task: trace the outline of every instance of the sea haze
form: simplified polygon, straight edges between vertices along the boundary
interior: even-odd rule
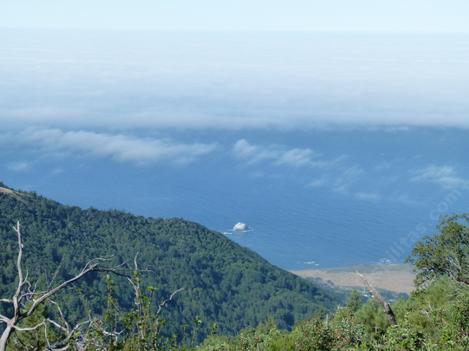
[[[185,33],[34,31],[4,30],[0,32],[0,180],[13,187],[35,191],[67,204],[104,209],[115,208],[151,217],[181,217],[201,223],[258,252],[272,263],[287,269],[342,266],[378,262],[402,262],[417,239],[433,232],[440,215],[467,211],[469,207],[469,101],[467,97],[469,44],[468,35],[451,34],[441,35],[289,33]],[[251,230],[241,234],[230,230],[238,222],[248,223]]]

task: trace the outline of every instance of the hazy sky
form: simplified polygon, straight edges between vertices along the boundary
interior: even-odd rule
[[[44,31],[2,30],[0,36],[0,120],[9,124],[38,125],[61,128],[104,127],[108,128],[163,127],[210,129],[301,129],[327,123],[337,124],[398,125],[469,127],[467,93],[469,86],[469,35],[348,34],[274,33],[177,33]]]
[[[22,28],[27,27],[93,29],[145,29],[168,30],[330,30],[375,30],[382,31],[469,32],[469,2],[465,0],[331,0],[326,1],[310,0],[235,0],[228,1],[212,0],[132,0],[43,0],[39,1],[23,0],[5,0],[0,3],[0,27]]]
[[[300,129],[321,124],[399,125],[469,127],[467,92],[469,88],[469,1],[409,0],[337,0],[325,1],[305,0],[171,1],[73,0],[67,1],[49,0],[37,1],[0,1],[0,120],[13,124],[76,128],[89,127],[156,127],[244,129],[275,128]],[[46,30],[21,30],[21,28],[46,28]],[[122,31],[101,31],[101,29],[118,29]],[[338,31],[314,33],[315,30]],[[387,33],[416,31],[420,33]],[[465,32],[460,34],[434,32]]]

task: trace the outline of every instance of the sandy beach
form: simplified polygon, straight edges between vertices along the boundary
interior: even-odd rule
[[[402,264],[403,265],[372,265],[327,269],[311,269],[290,271],[293,273],[304,278],[319,278],[336,286],[348,288],[364,288],[364,284],[356,272],[363,274],[366,278],[375,288],[387,290],[398,293],[409,293],[414,290],[414,285],[413,281],[415,276],[410,266]]]

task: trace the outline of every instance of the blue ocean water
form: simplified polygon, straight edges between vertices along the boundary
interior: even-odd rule
[[[135,165],[89,156],[45,157],[36,161],[33,167],[23,171],[4,167],[1,179],[11,186],[33,190],[64,203],[103,209],[115,208],[151,217],[181,217],[198,222],[257,252],[271,262],[283,268],[332,267],[381,262],[401,262],[417,238],[434,232],[438,217],[445,214],[463,212],[469,210],[468,130],[411,128],[399,130],[320,130],[280,132],[182,132],[172,136],[182,140],[210,140],[218,143],[220,149],[204,159],[185,165]],[[264,148],[310,148],[316,150],[319,160],[334,160],[329,166],[295,166],[273,163],[269,158],[250,163],[235,157],[232,146],[241,138]],[[9,165],[17,159],[29,160],[36,151],[28,147],[2,148],[0,155],[2,165]],[[253,229],[245,233],[230,232],[234,224],[240,221],[246,223]]]

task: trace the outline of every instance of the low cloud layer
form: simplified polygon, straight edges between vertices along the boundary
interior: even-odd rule
[[[385,36],[324,34],[235,34],[229,35],[201,34],[140,33],[115,36],[103,33],[0,31],[0,94],[2,98],[0,109],[0,122],[22,128],[29,126],[68,129],[103,129],[154,128],[235,130],[242,129],[260,129],[300,130],[315,128],[398,128],[410,126],[434,126],[469,128],[467,89],[469,78],[468,64],[469,50],[465,36],[450,36],[436,40],[432,37],[405,35]]]
[[[154,129],[197,130],[289,130],[289,131],[322,129],[326,130],[345,129],[358,129],[394,131],[405,131],[414,127],[449,128],[469,129],[469,120],[466,115],[446,117],[443,112],[434,116],[429,116],[426,111],[415,112],[411,110],[398,112],[393,116],[387,116],[388,111],[370,106],[366,113],[374,116],[364,116],[350,112],[349,116],[344,116],[340,110],[337,114],[326,112],[327,106],[304,106],[302,112],[301,107],[277,106],[273,104],[269,107],[259,106],[249,111],[245,110],[238,113],[239,105],[246,103],[241,99],[236,102],[227,100],[226,105],[230,111],[217,112],[217,107],[211,107],[211,99],[203,98],[197,98],[195,102],[188,102],[182,98],[176,97],[172,99],[176,105],[168,109],[151,106],[136,106],[134,111],[125,112],[118,116],[110,116],[114,113],[112,104],[105,106],[106,111],[102,112],[86,108],[80,109],[69,109],[65,107],[58,107],[57,111],[40,106],[33,106],[27,109],[14,107],[0,109],[0,122],[15,127],[25,127],[31,125],[39,126],[45,128],[96,128],[103,129],[111,127],[123,130],[131,128],[144,129],[150,128]],[[307,110],[315,111],[313,115],[305,116]],[[416,113],[421,114],[421,118],[413,116]],[[79,103],[86,104],[86,100]]]
[[[189,163],[216,150],[216,144],[191,143],[193,144],[181,143],[167,139],[142,138],[120,134],[110,134],[85,131],[66,131],[59,129],[29,129],[15,134],[5,134],[0,138],[4,144],[14,144],[27,145],[43,154],[70,154],[112,159],[119,162],[126,162],[139,165],[152,164],[162,162],[181,164]]]
[[[234,157],[249,164],[254,164],[264,162],[277,166],[302,167],[317,167],[322,168],[338,161],[336,160],[324,160],[319,153],[310,148],[291,148],[281,145],[259,145],[253,144],[244,139],[239,139],[234,145],[232,149],[232,153]]]
[[[427,182],[437,184],[446,189],[469,189],[469,179],[464,178],[460,176],[454,168],[449,166],[441,166],[431,165],[425,168],[420,169],[412,179],[412,181],[417,182]]]

